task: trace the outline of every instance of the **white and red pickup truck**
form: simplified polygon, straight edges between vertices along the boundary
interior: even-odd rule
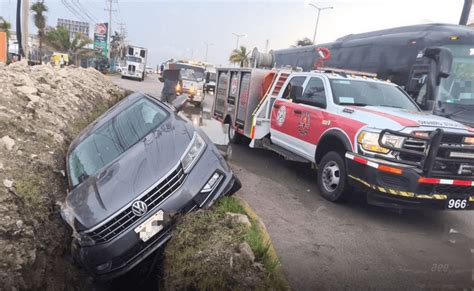
[[[377,79],[373,74],[324,68],[317,71],[299,72],[288,70],[232,69],[217,69],[217,85],[213,113],[213,117],[229,125],[229,139],[235,142],[244,135],[251,139],[250,147],[263,147],[277,152],[288,159],[314,163],[317,169],[317,182],[321,196],[333,202],[339,201],[351,193],[353,187],[364,188],[369,204],[397,208],[427,208],[461,210],[474,209],[474,129],[445,118],[422,112],[408,95],[397,85]]]

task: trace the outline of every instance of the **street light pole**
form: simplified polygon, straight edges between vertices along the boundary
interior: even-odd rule
[[[247,35],[246,34],[242,34],[232,33],[235,37],[236,35],[237,40],[236,41],[236,49],[240,48],[239,47],[239,39],[242,37],[247,37]]]
[[[317,18],[314,32],[313,39],[313,46],[315,43],[316,37],[320,14],[322,10],[333,9],[333,7],[319,7],[312,3],[310,3],[308,4],[318,10]]]
[[[215,44],[211,43],[204,42],[205,46],[206,46],[205,57],[205,62],[207,62],[208,58],[208,52],[209,46],[211,46]]]

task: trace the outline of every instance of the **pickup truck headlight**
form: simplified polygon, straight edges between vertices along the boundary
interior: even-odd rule
[[[380,133],[367,131],[362,131],[359,135],[357,140],[360,145],[363,149],[367,151],[379,153],[386,154],[390,152],[390,150],[381,146],[378,141],[379,139]],[[384,143],[390,145],[394,147],[401,147],[404,139],[401,137],[388,134],[385,134],[382,140]]]
[[[190,171],[197,161],[202,154],[206,146],[204,139],[196,132],[194,132],[194,135],[189,146],[188,147],[185,152],[181,159],[181,163],[183,167],[185,173],[189,173]]]

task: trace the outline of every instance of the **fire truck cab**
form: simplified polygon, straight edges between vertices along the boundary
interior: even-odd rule
[[[214,117],[229,124],[229,140],[236,141],[244,135],[251,139],[250,147],[261,147],[275,151],[287,159],[313,163],[317,169],[317,182],[320,193],[324,198],[334,202],[342,200],[356,187],[365,190],[369,204],[397,208],[425,208],[461,210],[474,209],[474,130],[454,121],[422,112],[409,95],[398,86],[390,82],[379,80],[372,74],[337,69],[322,69],[317,71],[299,72],[284,70],[270,70],[264,78],[259,70],[253,79],[252,72],[223,72],[227,75],[223,82],[218,81]],[[244,91],[267,79],[272,76],[271,85],[265,90]],[[243,121],[238,119],[241,105],[247,106],[245,112],[252,112]],[[221,107],[229,99],[225,92],[234,91],[233,105]],[[249,79],[239,89],[238,82]],[[252,108],[248,108],[248,104],[257,104]],[[229,77],[231,85],[237,81],[237,85],[229,86]],[[260,95],[251,93],[266,91]],[[245,73],[249,73],[251,77],[245,78]]]

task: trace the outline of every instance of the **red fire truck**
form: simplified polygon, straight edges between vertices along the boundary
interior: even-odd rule
[[[313,163],[317,169],[317,182],[321,196],[333,202],[340,201],[349,194],[354,187],[360,187],[367,192],[368,202],[375,205],[398,208],[426,208],[459,210],[474,209],[474,129],[443,117],[423,113],[410,96],[396,84],[377,79],[373,74],[337,69],[323,69],[307,72],[301,72],[284,69],[273,70],[229,68],[217,70],[217,83],[213,114],[214,118],[229,125],[229,140],[236,142],[245,136],[251,140],[250,146],[271,149],[287,159]]]

